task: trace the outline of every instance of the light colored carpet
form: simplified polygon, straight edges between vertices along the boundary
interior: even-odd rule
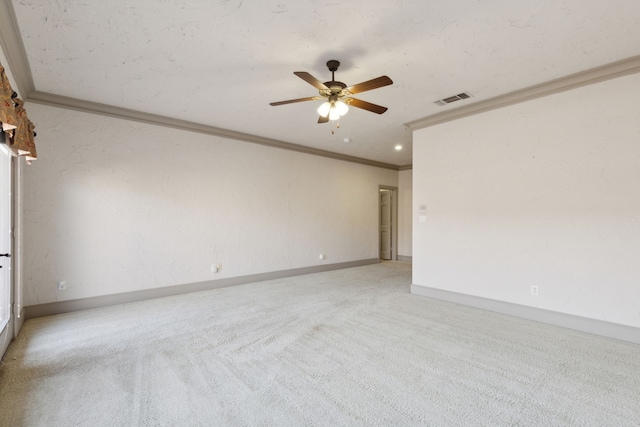
[[[0,369],[0,426],[181,426],[318,425],[329,426],[418,425],[458,426],[465,425],[553,425],[640,426],[640,346],[484,311],[410,295],[411,267],[405,263],[382,264],[288,278],[27,321],[18,340],[12,344]]]

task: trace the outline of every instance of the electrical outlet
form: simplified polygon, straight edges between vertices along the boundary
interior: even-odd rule
[[[538,296],[539,292],[538,291],[538,286],[534,286],[536,285],[532,286],[531,287],[531,295],[536,296]]]
[[[66,290],[66,281],[59,281],[57,285],[57,289],[60,290]]]
[[[326,255],[324,254],[320,254],[319,257],[320,260],[324,260],[326,259]]]

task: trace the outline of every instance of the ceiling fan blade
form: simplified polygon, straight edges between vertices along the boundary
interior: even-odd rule
[[[319,125],[321,123],[327,123],[329,120],[328,114],[326,117],[320,116],[319,116],[318,121]]]
[[[393,84],[393,81],[387,76],[383,76],[364,82],[345,88],[350,94],[355,94],[378,88]]]
[[[269,103],[271,104],[268,105],[275,106],[287,104],[301,102],[314,100],[323,99],[325,98],[318,96],[313,96],[315,97],[310,97],[295,99],[283,101]]]
[[[326,85],[318,80],[310,74],[306,72],[294,72],[294,74],[307,82],[319,90],[325,90],[329,89]]]
[[[344,100],[348,105],[375,113],[382,114],[388,110],[389,108],[378,105],[357,99],[353,98],[348,98]]]

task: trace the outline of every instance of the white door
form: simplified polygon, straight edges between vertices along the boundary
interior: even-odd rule
[[[380,243],[379,258],[385,260],[392,260],[392,209],[391,196],[392,192],[389,190],[380,189],[380,215],[379,213],[380,220],[380,238],[379,236]]]
[[[3,355],[13,335],[12,326],[11,299],[11,249],[12,245],[11,234],[11,215],[12,211],[11,202],[11,156],[8,149],[4,144],[0,144],[0,357]]]

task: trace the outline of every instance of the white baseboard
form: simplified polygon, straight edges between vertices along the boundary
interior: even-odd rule
[[[374,264],[380,261],[376,258],[347,262],[321,265],[291,269],[208,281],[150,289],[95,297],[53,302],[25,307],[24,311],[26,319],[34,318],[96,308],[122,304],[150,299],[201,291],[268,280],[313,273]]]
[[[406,262],[411,263],[412,261],[412,256],[398,255],[397,258],[398,261]]]
[[[640,344],[640,328],[558,312],[512,303],[438,289],[412,284],[411,293],[415,295],[426,297],[487,310],[522,318],[572,329],[593,334],[630,342]]]
[[[14,331],[14,336],[17,337],[20,331],[21,330],[25,320],[25,310],[23,307],[20,311],[20,317],[16,318],[14,322],[15,322]]]

